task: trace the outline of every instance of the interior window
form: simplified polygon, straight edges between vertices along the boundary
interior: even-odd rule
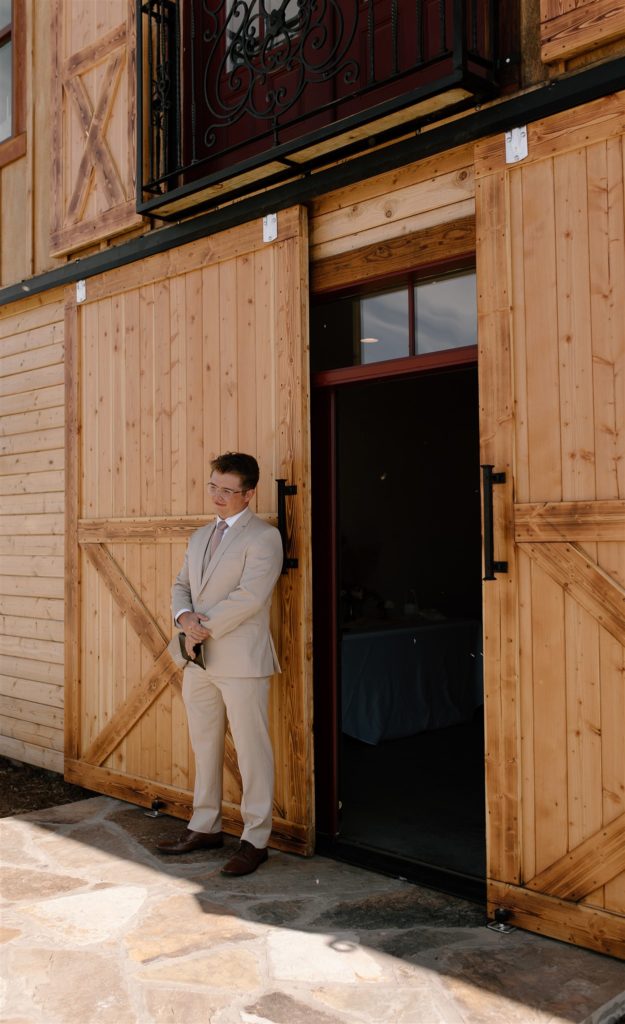
[[[10,138],[13,133],[13,120],[12,115],[13,99],[12,76],[13,57],[12,50],[12,0],[0,0],[0,142]]]

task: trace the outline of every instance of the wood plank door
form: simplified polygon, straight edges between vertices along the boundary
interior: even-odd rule
[[[178,675],[165,649],[172,632],[169,594],[191,532],[212,517],[206,489],[212,456],[229,449],[256,453],[262,470],[254,511],[277,523],[277,478],[297,486],[297,494],[286,499],[290,552],[299,566],[281,577],[274,600],[272,627],[283,671],[272,680],[271,717],[276,763],[273,846],[309,854],[313,842],[311,736],[309,439],[307,329],[307,221],[302,207],[279,213],[277,241],[264,244],[262,222],[257,221],[86,281],[86,301],[67,295],[67,370],[66,777],[92,789],[144,805],[160,799],[168,813],[189,817],[194,772]],[[228,737],[224,788],[226,830],[240,831],[240,781],[233,744]]]
[[[482,462],[507,475],[494,489],[495,558],[508,561],[508,570],[484,585],[486,698],[488,901],[491,914],[498,906],[510,910],[512,924],[625,958],[625,231],[624,156],[625,94],[618,94],[528,127],[529,156],[517,164],[506,164],[503,136],[477,145],[477,252]]]

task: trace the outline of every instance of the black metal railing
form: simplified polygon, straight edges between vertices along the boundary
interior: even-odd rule
[[[270,175],[286,174],[326,159],[336,137],[342,150],[355,142],[349,131],[373,121],[377,132],[391,132],[407,122],[401,111],[423,116],[417,105],[437,94],[456,88],[458,101],[494,90],[497,30],[495,0],[177,0],[138,0],[139,205],[155,206],[172,196],[216,183],[265,165]]]

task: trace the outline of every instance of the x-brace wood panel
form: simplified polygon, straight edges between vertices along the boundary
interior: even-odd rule
[[[79,51],[66,53],[67,41],[72,35],[68,23],[72,16],[72,4],[67,0],[55,0],[52,36],[56,40],[54,78],[56,94],[53,115],[53,193],[51,243],[52,255],[61,255],[142,223],[143,219],[136,213],[134,199],[135,176],[134,45],[134,7],[127,4],[128,18],[107,32],[87,43]],[[113,121],[125,130],[109,133],[109,127]],[[86,77],[97,80],[97,84],[90,84]]]
[[[605,884],[625,870],[625,812],[599,832],[594,834],[531,880],[527,884],[531,889],[564,899],[579,901]]]
[[[170,682],[180,682],[180,672],[167,651],[167,641],[159,626],[107,549],[102,544],[85,544],[83,550],[109,590],[122,613],[127,619],[141,641],[155,658],[155,663],[142,679],[136,684],[88,749],[83,755],[85,762],[100,766],[123,740],[126,735]]]
[[[87,763],[99,767],[109,757],[169,684],[180,686],[182,674],[171,658],[167,649],[167,640],[153,617],[113,557],[103,544],[89,543],[81,545],[87,557],[109,590],[121,612],[126,617],[138,637],[156,659],[152,667],[134,687],[80,759]],[[240,789],[241,783],[237,759],[232,741],[228,735],[225,750],[225,768]]]
[[[523,544],[523,550],[587,611],[619,642],[625,646],[625,588],[598,566],[576,544],[547,542],[542,544],[534,543]]]

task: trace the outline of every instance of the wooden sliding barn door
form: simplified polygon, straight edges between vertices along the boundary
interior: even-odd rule
[[[304,853],[313,849],[311,735],[309,440],[307,333],[307,223],[302,207],[279,213],[277,241],[264,243],[262,222],[254,222],[88,280],[84,302],[67,295],[67,458],[66,777],[92,789],[147,806],[159,798],[169,813],[189,816],[194,769],[177,672],[165,649],[172,632],[169,595],[191,532],[212,517],[206,489],[212,456],[229,449],[256,453],[262,470],[254,511],[277,523],[277,478],[297,486],[297,494],[286,498],[290,554],[299,566],[282,576],[275,595],[272,626],[283,670],[272,682],[272,729],[277,763],[273,845]],[[228,738],[225,777],[225,828],[240,829],[240,782],[233,745]]]
[[[484,584],[488,811],[488,904],[510,911],[512,924],[625,958],[625,234],[624,155],[625,93],[529,126],[529,156],[517,164],[506,164],[503,137],[477,145],[477,223],[482,461],[507,477],[494,486],[494,558],[508,561],[508,569]]]

